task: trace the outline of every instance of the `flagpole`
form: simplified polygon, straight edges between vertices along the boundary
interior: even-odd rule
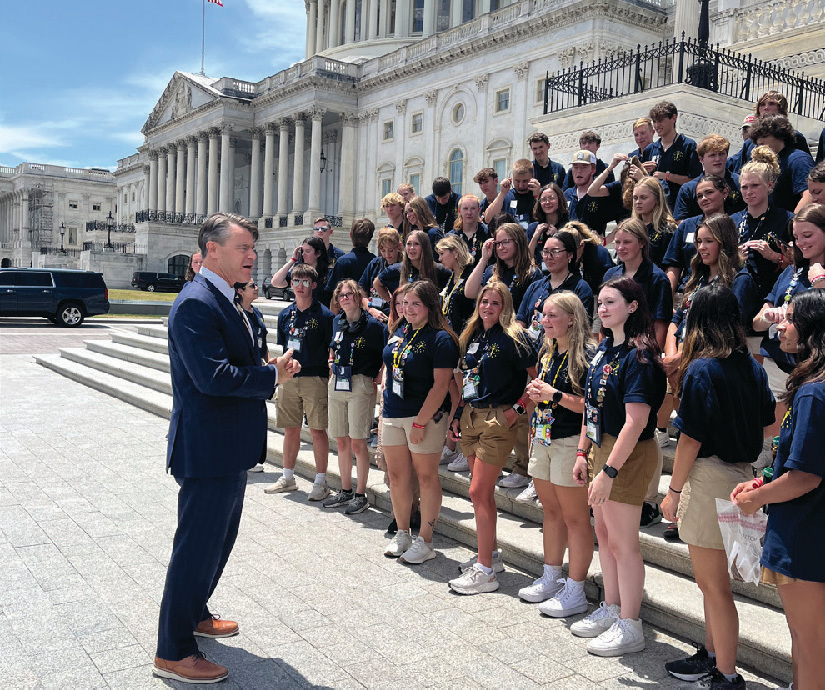
[[[201,69],[200,74],[206,77],[204,69],[204,59],[205,37],[205,1],[207,0],[202,0],[202,54]]]

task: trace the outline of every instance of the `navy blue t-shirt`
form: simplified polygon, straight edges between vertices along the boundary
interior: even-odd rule
[[[491,237],[485,224],[479,223],[474,234],[470,237],[466,236],[462,230],[458,229],[452,230],[449,234],[455,235],[463,240],[472,259],[472,265],[476,265],[481,257],[481,249],[484,242]]]
[[[585,242],[580,262],[581,275],[591,288],[594,295],[597,293],[599,286],[603,283],[605,274],[609,269],[614,267],[614,263],[610,254],[606,247]]]
[[[331,269],[329,274],[329,278],[326,288],[327,293],[331,296],[338,283],[346,279],[359,280],[363,274],[365,269],[375,257],[367,248],[353,248],[351,251],[339,257],[335,264]]]
[[[696,142],[680,133],[678,133],[670,147],[665,151],[661,139],[653,142],[645,148],[642,158],[643,162],[655,160],[657,164],[657,171],[695,178],[699,176],[703,170],[698,156]],[[672,181],[666,182],[662,180],[669,207],[674,209],[681,185]]]
[[[825,521],[825,399],[825,383],[805,383],[797,391],[781,426],[777,454],[773,467],[774,481],[792,469],[818,476],[824,480],[816,488],[797,498],[785,502],[770,504],[767,527],[761,561],[764,567],[787,576],[807,581],[825,583],[825,530],[821,529]]]
[[[379,273],[378,277],[380,282],[391,295],[400,285],[402,263],[396,263],[387,267]],[[436,272],[439,289],[444,287],[451,276],[451,272],[436,264]],[[411,271],[408,280],[411,283],[420,279],[418,269],[411,265]]]
[[[801,198],[802,194],[807,190],[807,178],[809,173],[814,166],[813,158],[809,154],[797,149],[790,149],[786,146],[779,154],[780,174],[774,186],[772,197],[772,204],[793,212]]]
[[[381,256],[377,256],[368,264],[358,282],[370,300],[377,298],[381,299],[375,291],[373,285],[375,279],[388,265],[385,259]],[[381,309],[384,313],[389,314],[389,303],[386,303]]]
[[[466,266],[458,278],[452,275],[441,293],[442,310],[450,326],[457,335],[461,334],[474,309],[475,301],[467,297],[464,292],[467,280],[474,269],[471,264]]]
[[[575,188],[575,184],[573,178],[572,167],[567,171],[562,188],[564,190]],[[600,176],[607,167],[606,163],[597,157],[596,168],[594,175],[594,179]],[[605,182],[612,183],[615,181],[615,177],[612,171],[608,175]]]
[[[258,348],[262,357],[268,360],[269,354],[267,340],[268,330],[266,327],[263,316],[259,310],[253,305],[251,308],[252,312],[247,311],[246,314],[248,318],[256,340]]]
[[[668,230],[660,230],[655,228],[652,222],[645,226],[648,233],[649,241],[648,251],[649,257],[654,264],[664,271],[665,271],[668,265],[664,262],[664,258],[669,248],[670,243],[674,235],[675,227]]]
[[[328,378],[329,373],[328,360],[328,345],[332,338],[333,314],[317,300],[314,300],[306,311],[300,311],[294,302],[278,315],[278,342],[286,352],[292,339],[298,339],[301,343],[300,350],[294,353],[294,359],[300,363],[302,369],[295,377],[310,376]]]
[[[542,168],[534,159],[533,164],[533,177],[538,180],[542,187],[554,181],[561,188],[566,174],[564,166],[561,164],[549,159],[548,167]]]
[[[779,250],[777,239],[787,244],[792,238],[789,225],[793,216],[791,212],[777,206],[769,206],[765,214],[757,218],[753,218],[745,209],[731,216],[739,231],[739,243],[755,240],[765,240],[772,244],[771,248],[775,251]],[[754,250],[749,250],[745,266],[753,277],[762,300],[771,290],[778,275],[778,264],[766,259],[758,252]]]
[[[810,289],[810,283],[807,276],[808,268],[804,267],[789,266],[779,276],[772,290],[765,298],[764,302],[770,304],[774,307],[779,307],[788,304],[793,296],[799,293]],[[762,339],[760,353],[772,359],[783,372],[789,373],[794,369],[797,363],[794,355],[781,350],[777,336],[770,337],[770,333],[776,329],[769,329],[768,333]]]
[[[645,294],[652,319],[670,322],[673,315],[673,297],[671,285],[665,273],[648,259],[644,259],[632,278],[641,285]],[[604,277],[605,283],[612,278],[624,275],[624,264],[620,262],[617,266],[607,271]]]
[[[549,351],[539,359],[538,378],[551,385],[560,392],[575,395],[569,370],[569,361],[565,353],[553,352]],[[549,408],[554,419],[551,426],[551,440],[566,438],[579,435],[583,424],[583,414],[574,412],[559,403],[537,403],[537,412]],[[584,390],[587,377],[587,369],[581,372],[579,383],[580,390]],[[590,351],[588,359],[592,359],[593,351]],[[533,424],[537,421],[537,413],[533,418]]]
[[[461,364],[462,371],[467,372],[478,368],[478,397],[472,402],[488,405],[514,405],[522,395],[528,379],[527,369],[537,364],[537,352],[525,336],[518,346],[497,322],[490,330],[485,332],[480,325],[468,344],[468,349]]]
[[[663,369],[659,364],[651,360],[642,363],[637,360],[637,350],[624,342],[617,346],[613,344],[612,337],[606,337],[599,346],[599,350],[604,352],[600,362],[589,366],[586,389],[587,401],[593,406],[597,406],[597,396],[601,381],[604,367],[609,366],[610,372],[606,379],[604,398],[601,410],[602,432],[617,438],[626,420],[625,405],[629,403],[642,403],[650,406],[648,421],[639,438],[639,442],[653,438],[657,415],[665,396],[667,383]]]
[[[592,230],[601,236],[605,234],[607,223],[628,217],[629,213],[622,204],[622,182],[613,182],[605,185],[609,193],[604,197],[592,197],[586,194],[579,199],[576,188],[567,189],[563,194],[568,203],[568,210],[570,219],[585,223]]]
[[[452,192],[449,199],[446,204],[439,204],[434,194],[428,195],[425,199],[428,205],[443,233],[446,233],[452,230],[454,222],[458,215],[457,207],[460,197],[456,192]]]
[[[530,223],[535,221],[533,213],[536,201],[535,197],[531,191],[521,193],[511,188],[504,197],[500,213],[508,213],[514,217],[516,221],[526,230]]]
[[[518,312],[525,294],[530,285],[543,278],[541,270],[535,267],[531,267],[528,272],[525,280],[521,281],[517,279],[516,273],[514,268],[506,268],[499,277],[500,281],[507,285],[510,291],[513,302],[513,308],[515,312]],[[495,265],[491,265],[486,268],[482,277],[482,286],[486,285],[492,279]]]
[[[517,312],[516,319],[532,331],[530,335],[535,340],[543,339],[543,329],[540,324],[542,313],[542,305],[549,295],[557,292],[566,291],[574,292],[580,299],[588,316],[592,315],[594,302],[591,288],[578,272],[570,272],[558,288],[552,290],[549,276],[535,282],[528,288]]]
[[[695,360],[688,366],[683,383],[678,415],[673,424],[678,430],[701,444],[698,457],[718,456],[724,463],[754,463],[762,450],[763,428],[774,422],[775,401],[769,387],[766,371],[745,351],[736,351],[725,359],[703,358]]]
[[[752,322],[762,305],[762,300],[758,298],[753,280],[749,273],[743,268],[736,274],[730,287],[737,299],[739,306],[742,325],[748,335],[753,333]],[[681,305],[675,312],[672,321],[677,327],[675,335],[680,343],[684,338],[684,331],[688,312],[695,293],[707,284],[703,279],[702,283],[686,296]]]
[[[384,418],[400,418],[416,416],[420,411],[430,391],[434,385],[434,369],[455,369],[460,355],[458,347],[446,331],[437,331],[427,324],[416,333],[408,323],[394,333],[383,350],[383,360],[386,367],[383,414]],[[393,390],[393,356],[397,348],[403,372],[403,399],[398,397]],[[448,394],[439,409],[450,410],[450,400]]]
[[[335,363],[344,366],[352,366],[352,375],[363,375],[374,379],[378,374],[382,365],[382,354],[388,338],[387,326],[368,314],[364,314],[365,318],[363,325],[358,328],[356,332],[351,332],[346,326],[346,315],[342,312],[335,316],[333,324],[333,336],[328,345],[333,352]]]
[[[332,293],[328,293],[326,289],[326,282],[320,275],[312,294],[313,299],[328,307]],[[291,286],[292,276],[294,266],[289,269],[287,276],[288,285]]]
[[[680,188],[673,213],[674,218],[678,221],[701,214],[701,210],[696,197],[696,189],[699,183],[704,177],[704,172],[698,177],[688,182]],[[724,212],[730,215],[743,209],[746,205],[742,197],[739,186],[739,175],[726,170],[725,178],[729,192],[724,203]]]
[[[690,264],[697,251],[695,245],[696,233],[700,224],[704,221],[705,216],[701,214],[681,221],[670,241],[662,262],[665,267],[675,267],[681,271],[681,279],[678,285],[679,290],[683,288],[690,276]]]

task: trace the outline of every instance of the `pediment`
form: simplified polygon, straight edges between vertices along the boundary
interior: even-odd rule
[[[186,116],[190,112],[221,97],[222,93],[210,85],[220,80],[181,72],[175,72],[143,127],[141,131],[145,136],[153,129],[170,121],[176,120]]]

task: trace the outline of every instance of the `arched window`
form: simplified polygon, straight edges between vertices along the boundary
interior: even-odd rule
[[[168,272],[182,278],[185,277],[189,262],[189,256],[184,254],[180,254],[170,258],[168,261]]]
[[[464,156],[462,151],[457,148],[452,151],[449,157],[449,177],[453,191],[459,195],[462,195],[464,168]]]

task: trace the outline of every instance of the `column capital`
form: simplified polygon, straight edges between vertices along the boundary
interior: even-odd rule
[[[158,157],[158,150],[154,149],[150,149],[148,153],[149,159],[151,161],[157,161]]]
[[[396,109],[399,115],[404,115],[407,109],[408,99],[403,99],[395,103]]]
[[[264,128],[259,126],[255,126],[250,128],[251,135],[253,140],[260,139],[264,132]],[[268,129],[268,123],[267,126]]]
[[[368,110],[364,113],[364,117],[365,121],[374,122],[378,121],[379,111],[376,107],[375,109]]]
[[[191,135],[186,137],[186,142],[188,147],[195,147],[200,137],[199,135]]]
[[[434,89],[424,94],[426,99],[427,105],[431,107],[435,105],[438,97],[438,91]]]
[[[219,126],[219,130],[222,135],[230,135],[234,128],[232,124],[228,123],[224,123]]]
[[[178,152],[182,154],[185,151],[187,147],[187,137],[176,142],[176,145]]]
[[[196,136],[197,136],[198,141],[200,141],[207,142],[209,138],[210,134],[208,130],[198,132]]]
[[[323,116],[326,112],[326,109],[321,107],[313,106],[309,111],[310,118],[314,121],[322,121]]]
[[[167,156],[169,150],[165,147],[159,147],[157,150],[158,157],[163,157]]]
[[[307,118],[307,114],[302,111],[294,114],[292,117],[296,125],[300,122],[301,123],[305,122]]]
[[[357,125],[359,120],[358,114],[354,113],[344,112],[340,112],[339,117],[343,125],[349,127],[353,127]]]
[[[213,127],[209,128],[208,133],[210,139],[216,139],[220,137],[221,133],[221,128],[217,127]]]
[[[529,68],[529,62],[524,62],[514,66],[513,68],[518,80],[524,80],[528,74]]]
[[[483,74],[475,77],[475,82],[478,92],[481,92],[485,90],[488,82],[488,74]]]
[[[143,167],[143,171],[145,175],[146,175],[150,174],[151,166],[147,164],[146,163]]]

